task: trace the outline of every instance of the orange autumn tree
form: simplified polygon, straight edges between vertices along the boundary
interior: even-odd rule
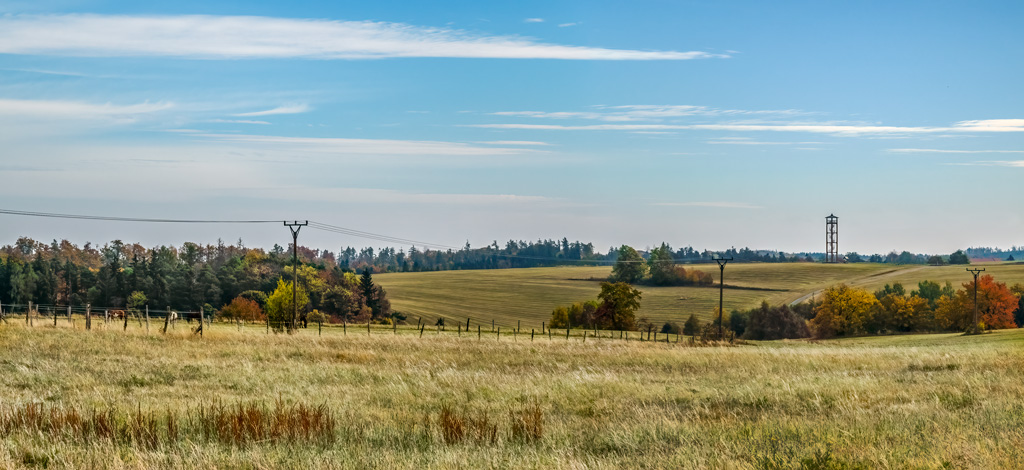
[[[246,322],[250,322],[261,321],[265,319],[263,311],[256,302],[239,296],[233,299],[231,303],[221,309],[219,313],[220,317],[227,320],[240,320]]]
[[[822,296],[822,302],[817,308],[815,317],[809,322],[815,337],[820,338],[856,334],[864,332],[864,326],[871,318],[874,308],[878,303],[876,297],[864,289],[854,288],[843,284],[826,289]]]
[[[1016,327],[1014,320],[1014,312],[1018,305],[1018,299],[1004,283],[996,282],[991,275],[985,275],[978,278],[978,287],[977,296],[979,321],[984,329],[999,329]],[[936,309],[935,316],[941,327],[952,330],[966,331],[972,327],[974,311],[974,293],[975,281],[963,283],[964,289],[958,290],[953,297],[942,297]]]

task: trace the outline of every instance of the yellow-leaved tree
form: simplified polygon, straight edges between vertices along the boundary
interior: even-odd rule
[[[268,298],[266,306],[266,312],[271,323],[271,327],[277,331],[286,329],[291,329],[298,326],[298,319],[295,319],[296,324],[292,325],[295,309],[294,305],[298,304],[300,312],[309,302],[308,294],[300,285],[295,296],[295,301],[293,304],[293,286],[291,282],[286,282],[283,278],[279,278],[278,284],[275,290]]]
[[[816,315],[809,323],[815,337],[820,338],[855,334],[863,332],[865,323],[869,321],[874,307],[877,305],[878,301],[874,295],[864,289],[854,288],[843,284],[826,289],[822,296],[822,302],[815,311]]]

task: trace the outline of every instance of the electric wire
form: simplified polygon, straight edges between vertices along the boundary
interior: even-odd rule
[[[277,223],[282,221],[276,220],[211,220],[177,219],[145,218],[100,216],[71,214],[49,213],[44,212],[24,211],[5,209],[0,209],[0,214],[37,217],[89,220],[131,222],[166,223],[186,223],[209,224],[250,224]]]

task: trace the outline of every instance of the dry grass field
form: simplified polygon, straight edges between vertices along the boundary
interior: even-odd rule
[[[730,347],[701,347],[601,338],[527,337],[426,332],[350,329],[305,330],[293,335],[273,335],[260,328],[215,324],[200,340],[180,325],[166,336],[130,325],[127,333],[110,324],[88,332],[65,325],[26,327],[18,320],[0,326],[0,468],[796,468],[819,469],[886,468],[1022,468],[1024,456],[1024,333],[1012,329],[970,338],[951,334],[848,339],[824,342],[772,342]]]
[[[378,274],[373,278],[387,289],[395,309],[409,314],[414,323],[419,316],[431,322],[438,316],[464,321],[469,317],[477,321],[510,327],[521,321],[526,325],[540,327],[540,323],[549,319],[552,310],[557,306],[595,298],[600,291],[598,279],[608,278],[611,267],[557,267],[551,268]],[[814,263],[766,264],[737,264],[729,264],[726,269],[726,285],[770,290],[726,289],[724,304],[726,310],[755,308],[763,299],[773,304],[796,301],[839,282],[875,289],[892,282],[902,282],[909,291],[921,280],[952,281],[955,287],[971,279],[964,266],[929,267],[925,266],[899,266],[866,263],[829,265]],[[643,297],[638,315],[647,317],[657,324],[667,321],[683,322],[691,313],[708,319],[718,304],[718,285],[711,287],[640,287]],[[1002,283],[1024,282],[1024,264],[981,264]],[[693,268],[714,274],[716,282],[720,279],[717,265],[686,265],[687,269]]]

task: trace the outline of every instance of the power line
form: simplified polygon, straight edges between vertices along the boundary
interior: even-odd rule
[[[177,219],[145,218],[101,216],[53,213],[0,209],[0,214],[24,216],[50,218],[55,218],[87,220],[159,223],[187,223],[210,224],[248,224],[271,223],[278,223],[282,221],[278,220],[211,220]]]
[[[418,245],[426,247],[430,247],[459,250],[460,248],[448,245],[427,242],[408,239],[369,232],[317,222],[310,220],[310,227],[319,230],[369,239],[391,243]]]
[[[280,220],[227,220],[205,219],[174,219],[106,216],[54,213],[5,209],[0,209],[0,215],[10,215],[49,218],[122,222],[161,223],[208,224],[251,224],[280,223]],[[397,237],[318,222],[310,221],[308,226],[317,230],[360,238],[369,239],[387,243],[421,246],[428,249],[461,250],[461,247]],[[547,261],[569,263],[596,264],[613,263],[615,260],[593,260],[535,256],[497,253],[487,254],[508,259],[517,259],[537,261]],[[631,261],[622,260],[623,263],[645,263],[645,260]],[[679,259],[673,261],[678,262],[697,261]]]

